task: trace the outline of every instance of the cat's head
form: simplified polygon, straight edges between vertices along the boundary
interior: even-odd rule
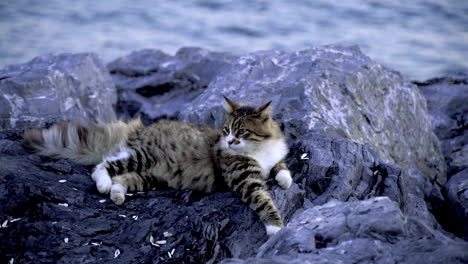
[[[271,101],[259,107],[243,106],[235,103],[226,97],[224,97],[224,107],[226,111],[226,116],[223,128],[223,140],[222,144],[224,148],[240,153],[248,153],[255,150],[264,143],[274,140],[278,140],[283,138],[282,133],[277,123],[271,118]]]

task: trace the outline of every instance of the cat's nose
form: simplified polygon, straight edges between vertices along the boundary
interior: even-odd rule
[[[235,139],[233,139],[229,141],[228,142],[229,145],[234,145],[232,144],[236,145],[240,143],[240,141],[239,140],[234,138]]]

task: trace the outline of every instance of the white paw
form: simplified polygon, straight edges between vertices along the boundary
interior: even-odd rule
[[[99,192],[105,194],[109,193],[112,185],[112,181],[107,171],[104,167],[100,166],[98,166],[96,170],[92,173],[92,177],[96,182],[96,186]]]
[[[281,169],[275,177],[275,180],[278,182],[279,186],[283,188],[283,189],[287,189],[291,186],[292,182],[291,174],[290,174],[289,170],[285,170],[283,169],[282,171]]]
[[[265,225],[267,235],[270,236],[274,235],[275,234],[280,230],[283,228],[277,226],[271,225]]]
[[[110,191],[110,198],[115,204],[120,205],[124,203],[125,199],[126,188],[123,185],[119,184],[113,184]]]

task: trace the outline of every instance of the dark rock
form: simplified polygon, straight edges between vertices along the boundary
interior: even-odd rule
[[[288,227],[268,240],[263,226],[254,213],[231,194],[222,192],[208,194],[164,189],[129,196],[123,206],[117,206],[106,197],[98,194],[90,177],[91,167],[78,165],[65,160],[53,160],[28,153],[19,145],[21,130],[0,130],[0,225],[7,219],[6,227],[0,229],[0,262],[6,263],[13,258],[22,263],[87,263],[104,262],[127,263],[216,263],[223,260],[227,263],[462,263],[468,262],[468,244],[440,229],[423,200],[432,192],[440,196],[453,195],[454,206],[459,213],[465,208],[464,179],[445,183],[445,164],[427,115],[425,101],[415,86],[408,83],[399,74],[376,64],[357,49],[338,46],[327,46],[291,53],[274,51],[258,52],[241,56],[211,52],[197,48],[182,48],[174,57],[155,50],[138,51],[108,64],[119,93],[118,113],[123,119],[141,115],[147,123],[162,118],[178,119],[211,125],[220,126],[223,118],[222,98],[224,94],[241,103],[257,105],[273,99],[274,118],[281,122],[289,141],[290,152],[286,160],[295,180],[289,191],[280,189],[272,178],[268,181],[272,196]],[[151,238],[167,241],[158,247],[150,243]],[[114,259],[117,248],[121,254]]]
[[[0,251],[4,257],[0,261],[6,262],[15,257],[23,263],[46,263],[50,262],[73,263],[104,261],[120,263],[138,262],[177,263],[217,262],[227,258],[248,258],[259,254],[258,249],[267,240],[263,226],[252,211],[229,193],[216,193],[206,194],[189,191],[161,190],[129,196],[123,206],[114,205],[108,198],[98,194],[90,177],[91,167],[77,165],[64,160],[53,160],[26,153],[13,138],[18,137],[8,132],[0,135],[0,143],[9,148],[1,148],[0,164],[8,164],[0,169],[0,221],[22,218],[8,225],[0,235],[3,242]],[[404,187],[400,183],[404,176],[398,168],[381,162],[370,146],[365,146],[344,140],[335,140],[319,134],[313,134],[302,139],[310,143],[311,151],[299,143],[292,146],[287,160],[294,174],[295,184],[288,190],[283,190],[274,184],[270,184],[272,196],[286,222],[292,226],[303,218],[305,212],[319,208],[313,206],[336,198],[352,201],[380,195],[387,195],[397,202],[380,204],[370,213],[359,205],[348,202],[343,204],[351,204],[347,212],[355,216],[353,228],[364,234],[370,233],[377,237],[391,236],[403,240],[401,233],[408,234],[412,229],[408,227],[393,230],[401,221],[402,213],[396,206],[405,200]],[[334,248],[324,230],[321,235],[312,236],[319,249]],[[341,239],[347,237],[360,241],[361,237],[353,237],[351,231],[341,238],[337,224],[328,226]],[[371,242],[366,240],[353,246],[360,249],[355,255],[356,259]],[[152,246],[150,242],[151,235],[156,240],[167,240],[166,244],[159,247]],[[449,237],[445,237],[446,243],[454,243],[453,254],[458,254],[460,246]],[[330,185],[320,185],[323,177],[331,177]],[[325,222],[337,222],[334,215],[324,217]],[[386,221],[391,224],[385,232],[374,227],[384,228]],[[278,257],[286,260],[296,256],[296,254]],[[121,254],[114,260],[114,253],[118,248]],[[174,236],[164,237],[164,231],[170,232]],[[332,261],[337,258],[330,253],[328,260]],[[168,252],[173,250],[175,255],[169,259]],[[363,221],[372,214],[372,222]],[[432,248],[419,241],[419,246]],[[334,174],[327,174],[326,170],[333,170]],[[278,234],[278,242],[284,236]],[[68,182],[59,183],[62,178]],[[303,153],[309,154],[301,159]],[[311,257],[305,255],[298,259]],[[371,175],[377,175],[375,181]],[[346,246],[344,250],[352,250]],[[381,220],[377,213],[381,213]]]
[[[144,50],[138,51],[109,63],[107,67],[111,73],[119,93],[118,112],[122,118],[130,118],[138,116],[148,123],[153,122],[161,118],[172,119],[176,118],[180,112],[185,110],[185,105],[189,103],[203,92],[211,81],[221,72],[226,70],[233,63],[235,56],[227,53],[212,52],[199,48],[182,48],[173,57],[158,50]]]
[[[20,137],[15,132],[3,131],[0,135],[0,187],[0,225],[8,219],[6,227],[0,229],[0,263],[6,263],[13,258],[22,263],[91,263],[99,261],[122,263],[142,263],[146,262],[165,263],[213,263],[229,257],[244,257],[253,256],[258,248],[267,238],[263,226],[253,211],[228,192],[206,194],[189,191],[161,190],[129,196],[123,206],[114,205],[106,196],[98,194],[90,177],[91,167],[74,164],[65,160],[54,160],[27,153],[14,138]],[[304,202],[304,191],[295,184],[289,191],[285,191],[276,186],[271,186],[274,199],[283,215],[288,220]],[[155,240],[167,240],[166,244],[156,247],[151,245],[150,240],[151,235]],[[118,248],[122,254],[114,260],[114,253]],[[163,236],[166,231],[172,233],[170,237]],[[167,253],[175,250],[171,259]]]
[[[468,72],[449,75],[441,78],[436,78],[423,82],[415,82],[426,98],[430,117],[431,117],[433,129],[441,141],[442,150],[447,164],[447,175],[449,179],[444,185],[442,191],[437,188],[433,189],[428,200],[430,203],[432,212],[445,229],[455,234],[468,240],[468,194],[466,190],[468,187],[468,125],[467,121],[468,111]]]
[[[102,62],[97,55],[88,53],[72,54],[46,55],[35,58],[28,63],[8,66],[0,71],[0,129],[5,129],[31,127],[41,127],[52,123],[71,120],[85,122],[105,122],[113,120],[115,116],[113,108],[117,100],[115,87],[109,74]]]
[[[468,241],[468,168],[465,169],[452,176],[448,182],[444,185],[443,190],[444,198],[445,198],[442,210],[438,211],[439,215],[437,215],[442,225],[449,231],[463,238]]]
[[[289,223],[287,227],[262,245],[256,257],[244,260],[236,259],[221,261],[225,264],[256,263],[414,263],[466,263],[468,259],[467,244],[459,239],[451,240],[438,231],[428,228],[425,224],[414,218],[405,218],[397,204],[384,197],[376,197],[367,200],[351,202],[344,202],[331,201],[323,205],[314,207],[299,214]]]
[[[294,173],[293,178],[306,191],[306,197],[316,205],[323,204],[330,200],[337,199],[341,201],[363,200],[370,197],[386,195],[398,203],[404,203],[406,189],[401,184],[403,175],[398,167],[392,166],[381,161],[375,149],[370,145],[363,145],[343,139],[333,139],[322,134],[314,133],[303,134],[303,136],[292,144],[287,158],[288,166]]]
[[[448,177],[468,167],[468,119],[468,72],[450,75],[442,78],[436,78],[423,82],[416,82],[419,88],[426,98],[429,112],[432,122],[433,129],[441,141],[442,150],[448,165]]]

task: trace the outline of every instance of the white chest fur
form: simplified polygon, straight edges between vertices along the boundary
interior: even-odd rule
[[[278,140],[272,140],[265,142],[254,152],[247,155],[258,161],[264,171],[264,178],[268,177],[271,169],[280,161],[285,158],[288,152],[288,148],[283,138]]]

